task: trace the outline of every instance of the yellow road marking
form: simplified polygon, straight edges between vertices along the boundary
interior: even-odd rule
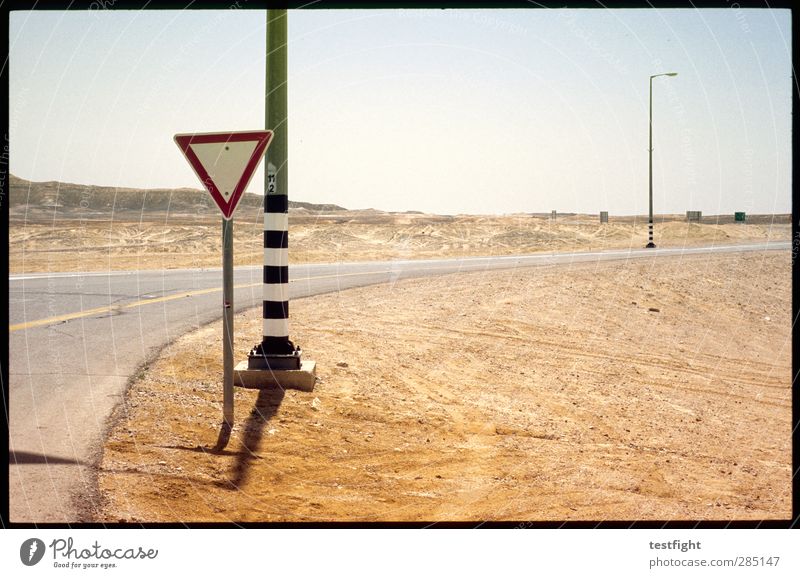
[[[108,312],[112,309],[108,307],[100,307],[92,309],[84,310],[80,312],[62,315],[51,318],[22,323],[8,326],[10,332],[59,322],[81,317]]]
[[[143,300],[120,306],[107,306],[90,309],[45,319],[37,320],[9,326],[9,332],[48,325],[78,318],[86,317],[119,309],[128,309],[161,302],[222,291],[221,287],[171,295],[163,297]],[[395,272],[404,273],[410,273],[431,270],[435,268],[403,269],[402,271],[395,269],[350,273],[341,273],[294,279],[290,279],[290,283],[295,282],[319,279],[382,274]],[[451,269],[461,269],[470,268],[469,264],[462,263],[458,265],[446,266],[437,266],[434,270]],[[254,287],[262,284],[262,282],[235,286],[234,289]],[[691,250],[703,248],[692,248]],[[475,265],[479,267],[486,265]]]
[[[222,291],[221,287],[181,293],[157,298],[142,300],[118,306],[105,306],[38,320],[16,324],[9,326],[9,332],[44,326],[65,321],[106,313],[116,310],[136,308],[141,306]],[[329,278],[379,274],[392,272],[388,270],[383,271],[376,271],[330,275],[293,279],[289,282],[309,281],[308,280]],[[262,285],[262,282],[235,286],[234,289],[248,288]]]
[[[47,325],[108,312],[120,309],[129,309],[139,307],[145,305],[216,292],[221,292],[223,288],[212,288],[184,293],[175,294],[158,298],[148,299],[138,301],[118,306],[107,306],[89,309],[45,319],[37,320],[9,326],[9,332]],[[237,289],[256,286],[261,284],[240,285],[233,288]]]

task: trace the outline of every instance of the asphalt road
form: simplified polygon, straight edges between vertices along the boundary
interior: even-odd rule
[[[108,416],[123,397],[128,380],[146,360],[179,335],[221,317],[221,268],[97,273],[62,273],[13,276],[9,278],[10,335],[9,350],[10,423],[9,440],[9,509],[11,522],[58,523],[88,521],[96,500],[93,471],[99,457]],[[550,265],[567,266],[578,262],[636,259],[692,254],[790,249],[789,241],[765,244],[646,250],[641,249],[456,259],[301,265],[290,266],[290,295],[293,299],[377,283],[460,272]],[[242,267],[235,270],[235,308],[239,310],[261,305],[261,267]]]

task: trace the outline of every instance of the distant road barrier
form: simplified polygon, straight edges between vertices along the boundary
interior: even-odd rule
[[[686,220],[689,222],[701,222],[702,216],[702,211],[686,211]]]

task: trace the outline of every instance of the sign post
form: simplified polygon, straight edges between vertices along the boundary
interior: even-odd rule
[[[222,219],[223,270],[223,427],[223,431],[218,442],[224,448],[230,436],[234,421],[233,376],[233,337],[234,333],[233,316],[233,219]]]
[[[178,134],[173,138],[199,179],[219,207],[222,213],[223,281],[223,423],[215,450],[220,451],[228,444],[234,421],[233,381],[234,377],[233,342],[234,333],[233,316],[234,305],[233,284],[233,215],[274,134],[266,130],[241,132]]]

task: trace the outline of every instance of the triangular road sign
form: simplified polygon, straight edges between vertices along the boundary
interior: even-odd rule
[[[198,177],[219,207],[225,219],[230,219],[261,160],[272,138],[272,131],[262,130],[239,132],[176,134],[174,139]]]

